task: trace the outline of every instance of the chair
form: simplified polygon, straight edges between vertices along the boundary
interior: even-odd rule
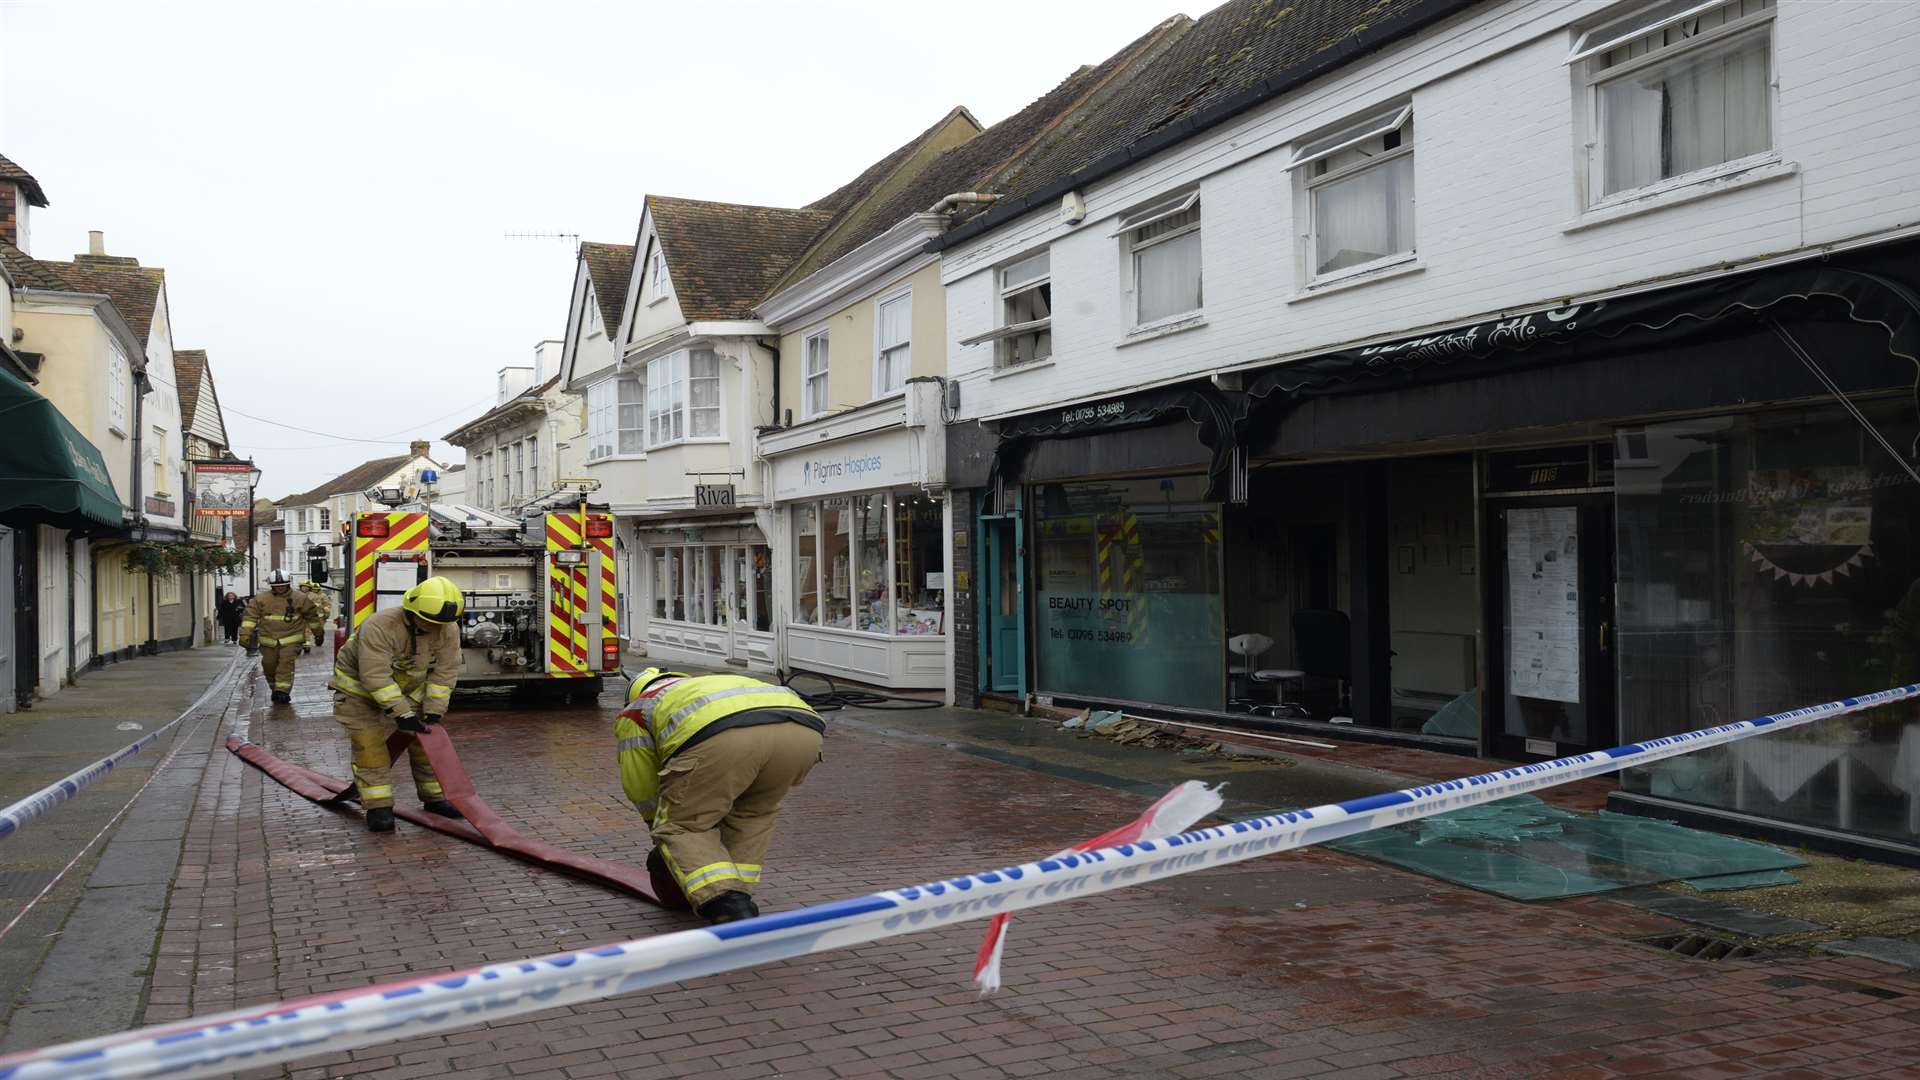
[[[1292,669],[1254,669],[1254,661],[1273,647],[1273,639],[1263,634],[1250,633],[1232,636],[1227,643],[1228,651],[1246,661],[1238,674],[1242,693],[1235,697],[1230,691],[1229,708],[1239,707],[1248,711],[1275,716],[1286,715],[1304,715],[1304,710],[1286,700],[1285,689],[1287,682],[1305,677],[1303,671]],[[1274,702],[1270,703],[1255,702],[1249,684],[1256,686],[1271,684],[1275,686]]]
[[[1336,687],[1336,710],[1345,715],[1351,714],[1348,696],[1351,673],[1351,643],[1349,618],[1344,612],[1333,610],[1303,609],[1294,612],[1292,618],[1296,660],[1300,667],[1302,676],[1335,680]]]

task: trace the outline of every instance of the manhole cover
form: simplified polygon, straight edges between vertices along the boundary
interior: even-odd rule
[[[35,896],[53,880],[59,871],[53,870],[30,870],[28,871],[0,871],[0,897],[13,898],[25,898]]]
[[[1697,932],[1683,932],[1643,939],[1641,943],[1675,954],[1693,959],[1713,961],[1763,958],[1768,954],[1747,944]]]

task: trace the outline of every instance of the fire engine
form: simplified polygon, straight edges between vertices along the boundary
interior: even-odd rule
[[[351,561],[349,633],[375,611],[399,606],[405,591],[431,575],[448,576],[463,592],[466,606],[459,625],[462,649],[461,688],[493,686],[542,687],[571,700],[598,695],[603,674],[619,672],[618,599],[612,516],[585,503],[583,499],[571,508],[534,510],[516,518],[454,503],[427,502],[353,515],[347,528]]]

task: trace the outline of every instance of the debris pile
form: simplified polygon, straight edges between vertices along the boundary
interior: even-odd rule
[[[1129,717],[1118,711],[1097,711],[1083,709],[1060,722],[1063,729],[1072,730],[1082,737],[1106,737],[1119,744],[1174,751],[1191,756],[1219,755],[1225,749],[1221,743],[1175,730],[1150,721]]]

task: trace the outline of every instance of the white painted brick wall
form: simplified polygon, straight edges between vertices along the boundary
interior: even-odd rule
[[[945,253],[950,339],[983,333],[997,322],[993,266],[1050,243],[1055,303],[1053,363],[993,377],[993,346],[950,347],[950,374],[962,383],[962,418],[1001,415],[1125,391],[1246,363],[1454,322],[1670,275],[1897,230],[1920,221],[1920,138],[1906,121],[1920,97],[1920,4],[1845,0],[1780,4],[1776,24],[1775,147],[1799,172],[1619,220],[1566,231],[1581,214],[1575,115],[1586,106],[1564,61],[1574,20],[1592,16],[1597,6],[1536,1],[1491,7],[1086,190],[1089,218],[1071,229],[1040,212]],[[1293,179],[1285,169],[1290,141],[1409,93],[1414,100],[1419,272],[1297,300],[1300,257]],[[1125,317],[1113,216],[1158,194],[1193,182],[1201,188],[1205,325],[1124,346]]]

